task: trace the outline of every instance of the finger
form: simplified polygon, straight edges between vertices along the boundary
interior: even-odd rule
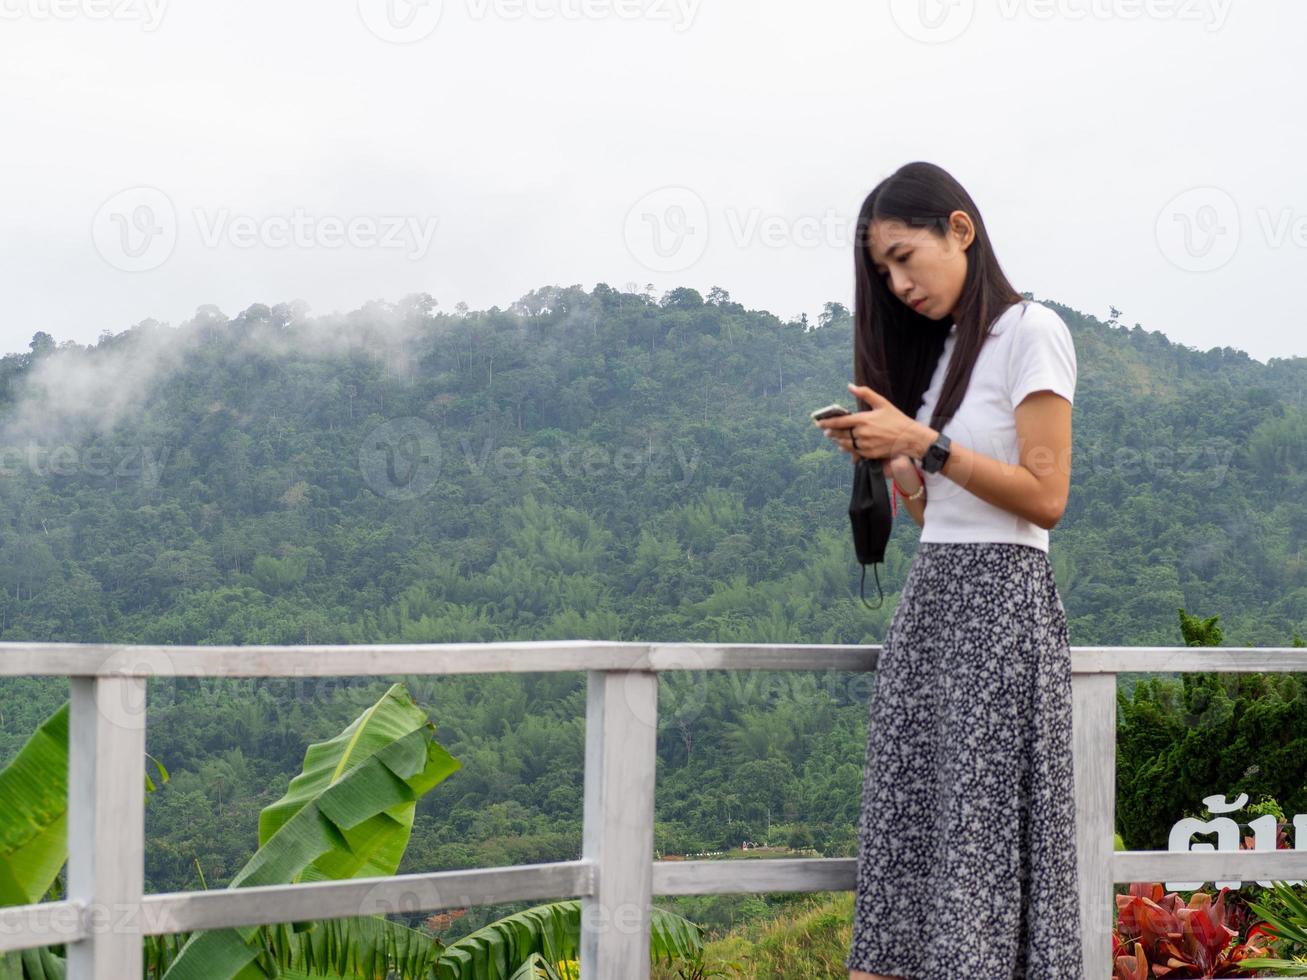
[[[888,400],[883,396],[869,387],[855,385],[849,382],[848,387],[850,391],[872,406],[876,408],[888,403]]]

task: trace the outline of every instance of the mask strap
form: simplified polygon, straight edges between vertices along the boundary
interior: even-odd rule
[[[866,607],[870,609],[880,609],[883,605],[883,592],[880,585],[878,575],[878,563],[873,563],[873,572],[880,597],[880,603],[876,606],[870,606],[867,602],[863,594],[865,582],[865,578],[866,564],[862,565],[862,571],[860,583],[860,596],[861,600]]]

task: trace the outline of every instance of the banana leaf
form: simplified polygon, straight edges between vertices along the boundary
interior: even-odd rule
[[[0,955],[0,980],[65,980],[65,960],[48,949],[42,948],[16,951]]]
[[[66,826],[67,819],[69,706],[66,702],[34,732],[10,763],[0,773],[0,905],[24,905],[40,902],[55,880],[67,857]]]
[[[281,924],[258,927],[254,942],[261,955],[235,976],[261,978],[269,975],[269,964],[276,964],[277,976],[292,978],[304,976],[429,978],[444,949],[440,940],[376,915],[352,918],[316,921],[302,928]],[[146,976],[165,975],[190,938],[189,933],[146,938]]]
[[[67,859],[68,766],[69,702],[65,702],[31,736],[12,760],[0,773],[0,906],[33,904],[43,900]],[[151,757],[164,783],[168,778],[167,769]],[[146,790],[152,792],[157,786],[146,772],[145,777]]]
[[[301,809],[362,762],[388,746],[424,726],[433,729],[424,711],[418,707],[402,684],[394,684],[383,697],[334,738],[310,745],[305,755],[303,771],[292,780],[284,797],[262,810],[259,821],[259,845],[264,846]],[[410,800],[344,833],[349,849],[328,851],[302,871],[295,881],[336,880],[354,877],[374,877],[394,875],[405,850],[415,815],[415,800]],[[447,755],[443,757],[448,768],[440,780],[459,768],[459,764]],[[404,829],[397,833],[396,823]]]
[[[395,684],[369,709],[336,738],[309,746],[302,774],[294,779],[285,797],[266,808],[260,819],[260,847],[229,884],[233,888],[333,878],[394,875],[409,839],[417,799],[461,766],[433,738],[434,726],[401,684]],[[270,931],[251,926],[193,934],[164,975],[164,980],[234,980],[281,973]]]
[[[512,980],[536,955],[548,965],[578,958],[582,902],[578,898],[533,907],[495,921],[448,945],[437,966],[437,980]],[[676,914],[654,907],[651,918],[651,960],[671,963],[703,951],[703,927]]]
[[[563,977],[557,969],[538,953],[533,953],[512,976],[511,980],[571,980]]]

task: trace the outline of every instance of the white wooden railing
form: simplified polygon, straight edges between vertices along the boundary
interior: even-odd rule
[[[0,951],[66,943],[69,980],[138,980],[142,973],[142,935],[404,911],[413,912],[536,899],[582,898],[581,970],[591,980],[643,980],[649,976],[651,896],[853,890],[855,859],[653,862],[657,674],[666,671],[875,671],[879,646],[548,642],[347,646],[136,646],[85,644],[0,643],[0,675],[53,675],[71,678],[67,899],[0,910]],[[583,852],[580,861],[170,894],[143,894],[145,697],[149,677],[357,677],[587,670]],[[1124,672],[1307,672],[1307,651],[1291,648],[1208,648],[1078,647],[1072,649],[1075,781],[1081,915],[1087,980],[1110,978],[1113,884],[1133,881],[1307,878],[1307,851],[1231,852],[1113,851],[1117,674]]]

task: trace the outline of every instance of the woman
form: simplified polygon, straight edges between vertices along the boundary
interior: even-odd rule
[[[1078,364],[1070,332],[1055,311],[1018,295],[999,267],[979,211],[959,183],[937,165],[908,163],[872,190],[862,207],[857,226],[854,358],[858,413],[818,422],[845,452],[880,461],[922,535],[884,641],[869,713],[852,946],[846,962],[851,980],[1083,980],[1077,883],[1069,641],[1065,614],[1048,555],[1048,533],[1067,508],[1070,474],[1071,413]]]

